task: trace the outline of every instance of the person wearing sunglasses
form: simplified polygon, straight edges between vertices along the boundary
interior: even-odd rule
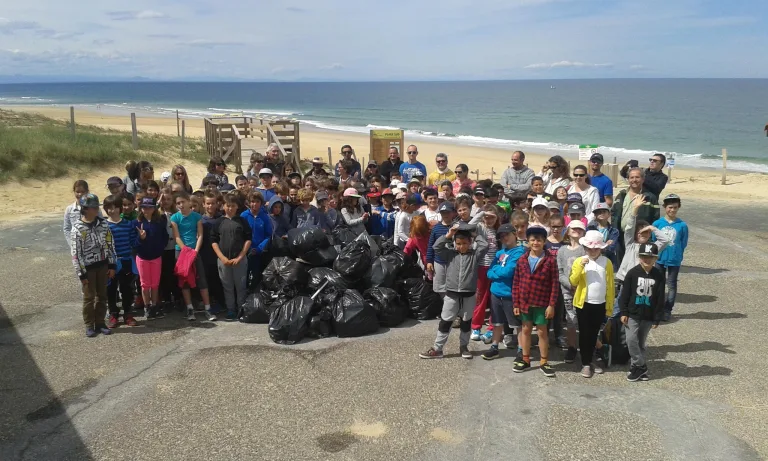
[[[428,175],[427,180],[428,186],[438,186],[443,180],[453,181],[456,177],[455,172],[448,167],[448,158],[446,154],[442,153],[438,153],[435,158],[437,169]]]
[[[336,177],[339,178],[341,175],[341,166],[342,162],[351,162],[353,166],[351,177],[356,178],[362,178],[362,168],[360,163],[356,160],[356,156],[353,148],[349,145],[344,145],[341,149],[341,154],[343,158],[337,164],[334,172]]]
[[[649,168],[645,170],[644,188],[658,197],[660,197],[668,181],[668,176],[663,171],[663,169],[666,164],[666,156],[660,153],[656,153],[649,158]]]
[[[599,193],[599,199],[601,203],[606,203],[610,209],[613,202],[613,183],[611,179],[600,171],[604,161],[603,155],[599,153],[595,153],[591,155],[589,162],[591,185],[595,186]]]
[[[597,188],[591,185],[587,167],[583,165],[577,165],[573,170],[572,176],[574,181],[568,189],[568,193],[576,193],[580,194],[582,198],[582,202],[585,207],[585,211],[587,222],[588,222],[594,219],[593,212],[600,202]]]
[[[461,191],[462,188],[468,188],[472,190],[476,187],[476,182],[472,180],[468,177],[469,171],[468,166],[462,163],[457,165],[454,171],[456,179],[452,180],[453,191],[454,195],[458,195]]]
[[[535,175],[534,171],[525,165],[525,154],[521,151],[514,151],[511,157],[511,166],[506,169],[502,174],[500,183],[505,187],[505,195],[525,194],[531,188],[532,180]]]
[[[418,161],[418,147],[412,144],[407,149],[408,160],[400,166],[400,174],[403,181],[407,183],[415,176],[427,177],[427,171],[425,165]]]
[[[206,180],[212,178],[216,179],[218,191],[221,191],[225,185],[229,184],[227,175],[225,173],[227,165],[222,158],[217,156],[210,159],[207,170],[208,172],[204,178],[200,188],[203,190]]]

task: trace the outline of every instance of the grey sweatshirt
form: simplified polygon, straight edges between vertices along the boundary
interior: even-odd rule
[[[624,232],[625,253],[615,277],[616,280],[623,281],[628,271],[639,264],[639,257],[638,253],[640,244],[635,241],[635,232],[636,216],[630,212],[627,220],[623,223],[625,227]],[[659,230],[653,232],[656,239],[654,242],[657,246],[660,255],[669,242],[667,235]]]
[[[434,243],[433,248],[438,257],[445,261],[446,283],[445,282],[446,291],[450,292],[465,293],[475,293],[477,289],[477,281],[478,267],[481,263],[488,249],[488,245],[483,232],[479,232],[474,240],[471,251],[465,254],[461,254],[456,251],[452,241],[442,236]]]
[[[558,250],[556,261],[557,260],[559,279],[563,296],[569,300],[573,298],[573,293],[569,279],[573,264],[578,258],[586,255],[586,251],[583,246],[579,245],[576,249],[570,249],[568,246],[564,245]]]

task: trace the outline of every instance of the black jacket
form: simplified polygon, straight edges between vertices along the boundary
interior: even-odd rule
[[[648,274],[639,264],[628,271],[625,277],[619,301],[619,305],[622,316],[627,316],[636,320],[652,321],[657,324],[661,321],[665,303],[665,277],[661,270],[654,266]]]
[[[665,187],[668,181],[668,176],[662,171],[654,172],[649,169],[645,169],[645,174],[643,186],[644,190],[646,190],[654,194],[658,197],[661,197],[661,194]]]
[[[391,180],[390,176],[393,171],[399,172],[400,165],[404,163],[399,157],[394,164],[388,159],[379,166],[379,173],[383,176],[389,181]]]

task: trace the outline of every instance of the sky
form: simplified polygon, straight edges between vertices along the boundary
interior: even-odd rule
[[[197,0],[80,0],[73,2],[38,0],[34,2],[6,2],[0,9],[0,75],[121,79],[143,78],[165,80],[296,80],[343,81],[609,78],[708,77],[768,78],[768,62],[759,50],[768,49],[768,3],[764,0],[484,0],[393,0],[382,2],[344,0],[253,2],[216,2]]]

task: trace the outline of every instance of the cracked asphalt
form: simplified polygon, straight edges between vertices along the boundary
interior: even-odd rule
[[[459,359],[457,334],[451,335],[444,360],[420,361],[416,355],[433,341],[436,322],[413,322],[363,338],[313,340],[290,347],[273,344],[264,326],[221,322],[189,322],[176,315],[133,328],[119,327],[110,337],[84,338],[81,324],[79,287],[56,220],[39,219],[0,229],[0,460],[174,459],[375,460],[455,460],[493,457],[539,459],[755,460],[768,458],[768,370],[758,366],[768,351],[762,332],[768,330],[768,319],[763,300],[768,273],[768,234],[764,218],[767,206],[751,206],[749,210],[688,200],[680,214],[691,225],[691,241],[680,278],[675,320],[653,331],[649,340],[651,381],[628,384],[623,366],[589,380],[580,377],[577,365],[563,364],[560,352],[553,355],[557,378],[548,380],[535,369],[521,375],[512,373],[511,353],[493,362]],[[470,346],[479,354],[486,347],[475,342]]]

